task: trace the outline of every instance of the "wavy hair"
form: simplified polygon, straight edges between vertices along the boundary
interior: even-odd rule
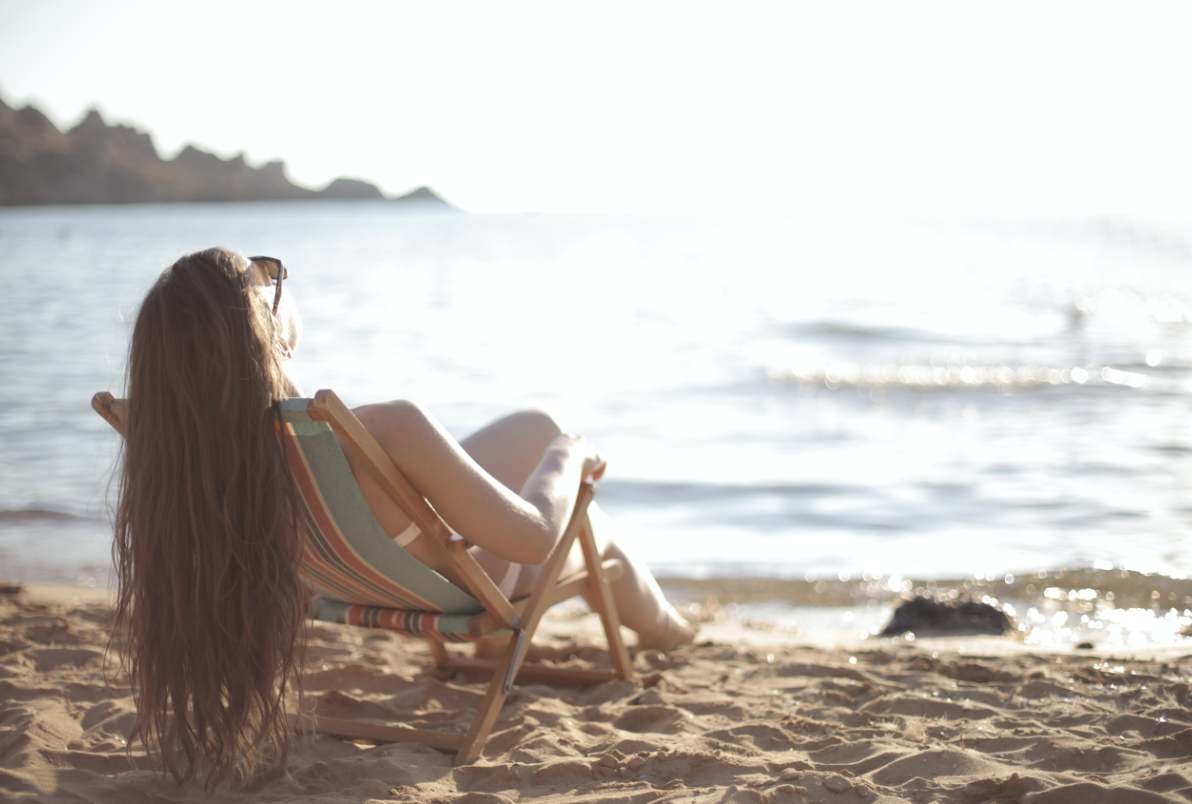
[[[238,254],[216,248],[183,256],[160,276],[141,304],[132,335],[127,372],[128,415],[116,505],[114,555],[118,584],[115,633],[125,642],[123,664],[130,678],[138,714],[134,733],[151,753],[159,749],[165,768],[180,784],[204,776],[209,793],[233,774],[249,780],[264,767],[284,767],[287,750],[286,695],[292,691],[301,696],[302,631],[309,595],[299,580],[301,502],[276,431],[279,399],[291,391],[275,349],[275,323]]]

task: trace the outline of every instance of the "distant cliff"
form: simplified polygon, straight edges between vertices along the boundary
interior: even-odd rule
[[[246,164],[242,155],[226,160],[188,145],[172,160],[161,160],[148,134],[123,125],[107,125],[97,111],[92,110],[78,126],[62,134],[44,114],[30,106],[16,111],[0,100],[0,206],[121,203],[256,201],[303,199],[383,199],[379,188],[365,181],[340,177],[318,192],[294,184],[286,177],[284,162],[276,161],[255,168]],[[395,200],[451,208],[425,186]]]

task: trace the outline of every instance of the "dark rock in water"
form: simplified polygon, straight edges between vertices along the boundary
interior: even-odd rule
[[[355,179],[338,179],[320,192],[293,184],[286,175],[283,162],[271,162],[256,168],[247,164],[242,155],[226,159],[188,145],[172,160],[161,160],[149,135],[128,126],[107,124],[97,110],[91,110],[80,124],[64,134],[43,114],[31,106],[16,111],[0,100],[0,206],[69,204],[255,201],[310,199],[383,198],[379,188]]]
[[[910,632],[920,635],[965,634],[987,634],[1000,635],[1015,628],[1005,613],[988,604],[966,601],[955,604],[942,603],[925,597],[916,597],[905,601],[896,608],[890,621],[880,635],[884,637],[895,636]]]

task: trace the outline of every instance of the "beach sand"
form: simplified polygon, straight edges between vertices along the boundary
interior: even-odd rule
[[[297,738],[286,777],[252,789],[224,788],[209,800],[198,787],[182,788],[154,774],[139,746],[129,757],[124,746],[135,716],[131,696],[113,660],[105,664],[109,610],[103,592],[33,586],[0,598],[0,799],[53,802],[230,801],[491,803],[532,800],[546,802],[957,802],[1139,802],[1192,800],[1191,652],[1177,647],[1134,655],[1067,651],[1041,652],[1008,638],[872,639],[837,645],[810,644],[785,634],[729,624],[710,624],[697,644],[665,655],[647,651],[635,655],[638,683],[616,682],[580,689],[528,685],[514,689],[479,762],[454,769],[449,755],[418,744],[361,745],[322,735]],[[314,624],[310,633],[308,692],[328,712],[464,731],[483,688],[474,678],[443,679],[430,669],[426,644],[382,632]],[[548,616],[548,643],[575,634],[581,646],[574,663],[592,662],[597,630],[593,617],[572,606]]]

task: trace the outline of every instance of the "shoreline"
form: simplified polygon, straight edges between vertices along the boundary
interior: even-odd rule
[[[770,578],[658,578],[669,598],[701,610],[767,628],[778,628],[809,644],[850,644],[874,639],[889,621],[895,607],[905,600],[920,597],[951,605],[967,600],[990,605],[1008,615],[1015,632],[1002,638],[1018,640],[1033,650],[1085,650],[1127,655],[1132,651],[1192,651],[1192,580],[1121,569],[1060,569],[1013,576],[920,580],[898,576],[875,576],[790,579]]]
[[[968,600],[988,603],[1008,615],[1016,632],[1002,638],[1015,639],[1034,650],[1092,649],[1127,656],[1131,650],[1192,651],[1192,580],[1119,569],[1063,569],[1011,576],[928,580],[890,576],[777,578],[773,577],[680,577],[663,575],[657,579],[669,599],[706,627],[739,626],[751,633],[770,632],[784,639],[821,646],[871,644],[891,617],[894,607],[913,597],[924,597],[946,603]],[[76,604],[109,602],[114,591],[89,579],[89,583],[13,582],[41,603]],[[908,639],[923,638],[927,634],[911,634]]]
[[[1005,599],[1032,600],[1046,599],[1048,589],[1078,590],[1091,588],[1097,595],[1080,597],[1084,600],[1102,600],[1127,607],[1158,605],[1192,606],[1192,578],[1164,575],[1157,572],[1096,567],[1060,568],[991,576],[945,576],[930,578],[913,575],[865,573],[855,576],[843,572],[841,576],[808,572],[802,578],[767,575],[678,575],[671,572],[656,572],[656,578],[668,591],[686,600],[710,599],[741,603],[780,601],[801,606],[848,606],[860,600],[892,601],[907,593],[934,595],[938,593],[955,599],[959,595],[987,595]],[[26,586],[101,589],[100,579],[110,577],[111,568],[91,567],[87,583],[72,584],[64,580],[10,578],[0,577],[0,583],[14,583]]]
[[[1192,638],[1173,644],[1115,647],[1100,644],[1089,649],[1076,649],[1069,645],[1032,644],[1015,634],[998,635],[982,634],[917,636],[912,638],[861,636],[852,628],[813,628],[784,626],[765,619],[710,615],[706,613],[700,619],[699,641],[744,645],[758,649],[797,645],[844,652],[869,651],[885,646],[904,645],[930,653],[944,652],[959,655],[1013,656],[1043,653],[1061,655],[1072,654],[1078,651],[1080,655],[1113,658],[1173,658],[1192,653]],[[114,599],[112,590],[47,583],[22,584],[22,596],[30,603],[42,606],[72,608],[84,607],[111,608]],[[549,612],[540,629],[540,635],[548,639],[563,640],[574,638],[582,642],[600,643],[600,630],[593,622],[589,628],[576,629],[576,620],[582,621],[586,610],[580,603]],[[633,644],[633,635],[625,631],[627,644]]]

